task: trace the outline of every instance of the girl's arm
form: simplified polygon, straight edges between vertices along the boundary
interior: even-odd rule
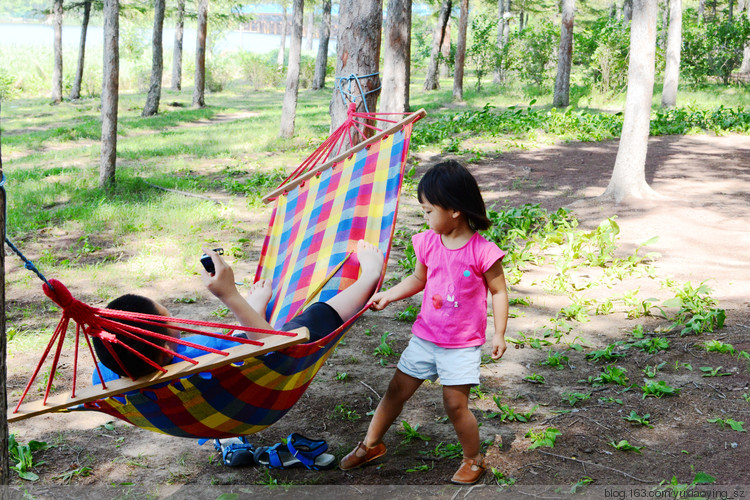
[[[427,267],[422,263],[417,260],[414,273],[395,286],[384,292],[378,292],[372,298],[372,303],[371,308],[375,310],[381,310],[391,303],[414,295],[424,289],[426,281]]]
[[[507,347],[505,339],[505,334],[507,323],[509,306],[507,289],[502,266],[502,261],[498,260],[484,275],[487,284],[491,294],[495,333],[492,342],[492,359],[500,359],[503,355]]]

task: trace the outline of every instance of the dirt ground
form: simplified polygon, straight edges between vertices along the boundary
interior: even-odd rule
[[[605,286],[587,293],[593,298],[616,297],[636,288],[641,298],[656,297],[660,302],[675,295],[661,285],[667,276],[679,283],[707,283],[726,314],[726,325],[715,333],[681,337],[678,332],[658,333],[670,340],[670,349],[653,355],[631,348],[616,364],[626,369],[630,384],[644,385],[644,368],[665,362],[656,378],[682,390],[678,396],[644,399],[639,388],[624,392],[614,384],[593,388],[585,380],[601,373],[602,365],[585,360],[587,352],[627,338],[639,323],[649,335],[671,324],[659,315],[629,320],[616,300],[614,313],[577,324],[558,344],[540,349],[510,347],[500,362],[483,364],[481,389],[471,403],[487,447],[487,463],[503,476],[487,472],[475,494],[498,491],[488,486],[512,481],[526,496],[550,498],[569,491],[579,482],[592,482],[581,491],[633,499],[662,482],[687,485],[701,471],[713,477],[718,485],[750,485],[750,440],[745,433],[721,427],[708,419],[748,421],[750,372],[745,361],[701,348],[704,341],[714,339],[732,344],[738,350],[750,350],[750,279],[746,249],[750,248],[750,136],[652,137],[647,162],[647,180],[663,199],[614,206],[597,199],[608,182],[617,151],[617,142],[564,144],[488,158],[469,166],[480,182],[488,205],[539,204],[548,210],[569,207],[587,231],[613,215],[621,228],[618,256],[630,256],[638,245],[656,235],[660,239],[645,249],[662,255],[654,262],[657,278],[629,278],[609,290]],[[439,486],[439,496],[456,496],[447,485],[460,460],[441,455],[458,441],[443,411],[440,384],[424,384],[385,438],[389,453],[374,465],[352,471],[271,470],[261,467],[232,468],[221,465],[211,443],[199,447],[195,440],[174,438],[133,428],[96,413],[43,416],[10,425],[20,441],[37,440],[56,445],[37,455],[39,480],[32,489],[42,492],[61,484],[107,487],[120,495],[183,496],[219,485],[346,485],[340,496],[420,494],[418,489],[383,489],[386,485]],[[397,304],[380,313],[366,312],[293,410],[277,424],[249,438],[257,446],[273,444],[293,432],[327,441],[338,460],[365,435],[370,416],[393,373],[397,355],[381,364],[373,352],[386,331],[396,354],[407,346],[411,325],[393,319],[404,307]],[[521,282],[511,287],[511,298],[529,297],[530,305],[513,306],[506,337],[535,336],[571,299],[546,292],[540,282],[554,272],[554,259],[544,266],[527,266]],[[9,399],[14,404],[35,360],[9,353]],[[498,409],[493,396],[521,413],[535,408],[531,422],[502,422],[491,414]],[[556,428],[561,432],[553,446],[529,450],[529,429]],[[415,229],[422,223],[414,197],[404,196],[398,226]],[[173,304],[172,313],[195,318],[217,306],[204,296],[196,304]],[[156,284],[151,294],[168,302],[186,292],[188,284]],[[559,370],[540,365],[549,349],[566,354],[570,364]],[[15,309],[38,300],[8,289],[11,327]],[[591,398],[572,407],[560,397],[563,392],[593,392]],[[429,439],[404,442],[401,419]],[[653,429],[623,420],[633,410],[639,415],[649,414]],[[619,451],[609,443],[625,440],[641,451]],[[719,367],[726,376],[706,377],[700,367]],[[545,376],[545,384],[532,384],[523,378],[535,373]],[[416,155],[421,171],[434,159],[426,155]],[[589,346],[581,352],[565,349],[573,341]],[[341,404],[349,411],[347,420],[334,410]],[[19,491],[32,485],[13,476]],[[388,268],[395,271],[398,254],[392,254]],[[252,263],[242,263],[239,270],[251,273]],[[88,476],[70,473],[90,466]],[[600,488],[625,485],[606,494]],[[739,486],[727,494],[746,492]],[[418,306],[418,296],[406,302]]]

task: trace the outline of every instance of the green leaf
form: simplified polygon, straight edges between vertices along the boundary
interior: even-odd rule
[[[692,484],[711,484],[715,483],[716,479],[712,476],[704,472],[697,472],[693,480]]]

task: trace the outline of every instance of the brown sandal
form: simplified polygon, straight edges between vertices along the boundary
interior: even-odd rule
[[[477,483],[485,471],[484,458],[481,458],[479,461],[464,457],[462,463],[462,464],[451,480],[452,484],[467,485],[471,485]]]
[[[374,460],[382,456],[386,453],[386,448],[385,444],[381,442],[372,447],[367,447],[363,442],[359,442],[356,448],[353,450],[341,460],[339,466],[341,470],[348,470],[358,467]]]

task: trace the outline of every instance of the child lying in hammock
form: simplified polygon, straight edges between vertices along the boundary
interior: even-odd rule
[[[303,312],[282,326],[281,330],[288,331],[306,326],[310,332],[310,343],[323,338],[355,315],[373,294],[380,278],[384,261],[382,252],[370,243],[360,240],[356,251],[361,270],[359,278],[350,286],[327,301],[313,303]],[[236,287],[232,268],[215,251],[204,249],[214,263],[215,273],[211,275],[201,268],[202,280],[208,289],[231,311],[242,326],[271,330],[275,329],[262,317],[272,294],[270,281],[260,280],[252,286],[246,301],[240,294]],[[128,294],[117,298],[108,304],[107,308],[170,317],[169,311],[159,303],[142,296]],[[101,339],[94,337],[92,341],[105,382],[127,375],[118,364]],[[136,378],[155,371],[153,367],[120,345],[111,344],[127,371]],[[118,338],[162,366],[169,364],[173,361],[170,355],[136,340],[118,336]],[[239,345],[230,338],[223,338],[196,335],[189,338],[192,343],[221,350]],[[193,358],[206,354],[204,350],[161,341],[163,345],[187,357]],[[167,326],[145,325],[136,322],[122,321],[126,323],[176,338],[180,338],[180,332]],[[247,332],[248,338],[259,338],[263,335]],[[101,383],[95,370],[93,384]],[[148,338],[155,344],[160,344],[158,339]],[[234,335],[247,335],[243,332]]]

